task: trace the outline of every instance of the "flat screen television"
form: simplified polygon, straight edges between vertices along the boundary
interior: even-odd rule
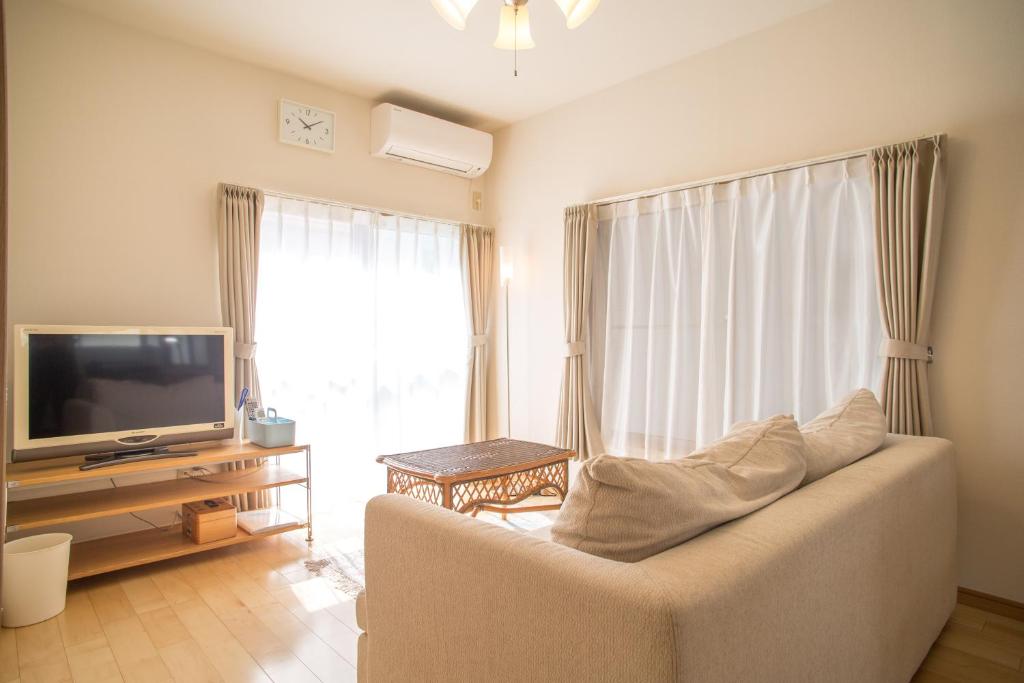
[[[129,327],[87,327],[44,325],[16,325],[14,332],[13,357],[14,380],[12,461],[161,447],[174,444],[231,438],[234,427],[233,334],[230,328]]]

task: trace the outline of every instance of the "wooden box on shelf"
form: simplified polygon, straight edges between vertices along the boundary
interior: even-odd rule
[[[182,534],[197,544],[202,544],[234,537],[237,531],[236,512],[235,506],[226,497],[185,503],[182,506]]]

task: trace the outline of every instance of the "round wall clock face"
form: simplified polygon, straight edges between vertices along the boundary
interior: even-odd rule
[[[334,152],[334,131],[335,116],[333,112],[307,105],[282,99],[280,105],[280,117],[279,126],[281,142],[307,147],[321,151]]]

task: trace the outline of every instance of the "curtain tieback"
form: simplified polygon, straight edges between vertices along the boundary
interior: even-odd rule
[[[256,342],[249,343],[239,342],[235,342],[234,347],[234,355],[236,359],[249,360],[253,358],[256,350],[257,344]]]
[[[488,335],[484,334],[479,334],[477,335],[472,335],[470,339],[472,347],[480,347],[485,346],[488,340]]]
[[[879,351],[880,356],[891,358],[905,358],[909,359],[930,361],[932,356],[930,347],[919,345],[911,342],[891,339],[886,339],[882,341]]]
[[[566,343],[565,350],[565,357],[568,358],[584,355],[586,349],[584,341],[575,341]]]

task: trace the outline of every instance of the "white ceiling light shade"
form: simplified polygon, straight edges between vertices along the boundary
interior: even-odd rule
[[[513,75],[518,77],[518,51],[535,48],[535,44],[532,38],[527,7],[528,0],[502,0],[502,4],[498,32],[494,43],[494,47],[515,52]],[[466,19],[478,0],[431,0],[434,7],[443,18],[456,29],[463,30],[466,24]],[[568,29],[573,29],[582,24],[596,9],[601,0],[553,0],[565,14]]]
[[[507,50],[521,50],[530,49],[535,47],[530,30],[528,8],[524,5],[517,6],[502,5],[497,37],[494,43],[494,47]]]
[[[467,17],[479,0],[431,0],[433,7],[450,25],[459,30],[465,30]],[[566,17],[566,24],[569,29],[575,29],[587,20],[599,5],[600,0],[554,0]],[[529,35],[528,16],[526,8],[527,0],[504,0],[499,27],[499,35],[498,42],[502,42],[502,37],[507,29],[506,25],[515,14],[512,10],[519,8],[521,21],[527,24],[525,34]],[[495,44],[503,49],[514,49],[511,47],[503,47]],[[529,47],[534,47],[531,38]]]
[[[464,30],[466,26],[466,19],[474,7],[478,0],[432,0],[433,7],[450,25],[459,30]]]
[[[600,0],[555,0],[556,4],[560,7],[566,17],[566,21],[568,29],[573,29],[581,25],[592,14],[599,4]]]

